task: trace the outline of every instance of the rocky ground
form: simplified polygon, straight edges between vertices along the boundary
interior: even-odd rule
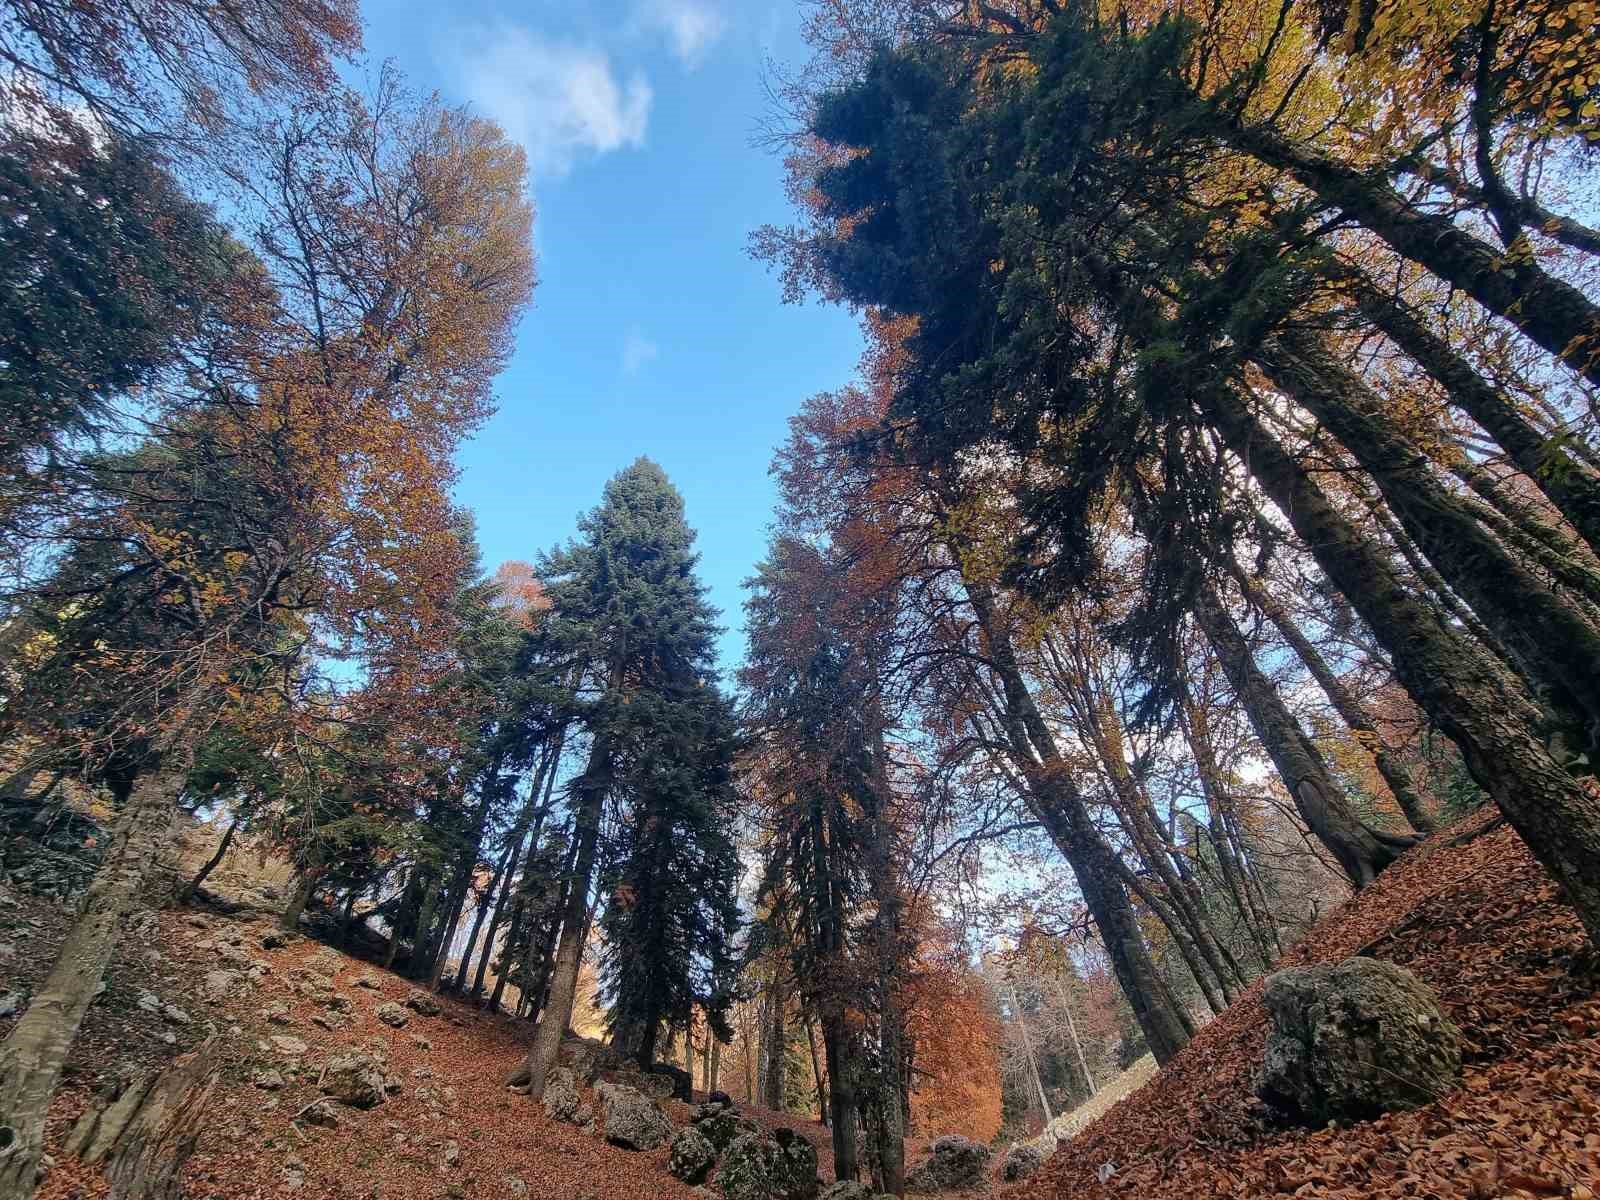
[[[1436,992],[1443,1010],[1463,1035],[1461,1083],[1421,1109],[1309,1131],[1282,1127],[1253,1095],[1269,1028],[1259,983],[1148,1084],[1075,1137],[1028,1181],[1002,1190],[1002,1195],[1069,1200],[1299,1197],[1338,1200],[1377,1197],[1435,1197],[1441,1200],[1528,1200],[1537,1196],[1590,1200],[1600,1191],[1600,977],[1576,919],[1516,835],[1484,813],[1414,849],[1367,890],[1326,918],[1283,964],[1335,962],[1360,954],[1407,967]]]
[[[275,928],[276,888],[232,880],[236,911],[168,910],[135,921],[80,1037],[51,1120],[54,1165],[40,1194],[46,1200],[104,1196],[105,1183],[58,1147],[94,1095],[133,1073],[164,1065],[215,1033],[224,1069],[198,1149],[185,1172],[186,1194],[199,1198],[447,1200],[456,1197],[617,1200],[698,1195],[668,1168],[695,1148],[684,1128],[715,1135],[717,1111],[663,1098],[664,1122],[631,1101],[613,1113],[609,1088],[584,1086],[595,1073],[578,1061],[570,1105],[554,1114],[504,1085],[526,1046],[527,1027],[419,992],[408,982],[304,937],[286,938]],[[1022,1183],[1001,1184],[1002,1153],[981,1162],[960,1144],[942,1147],[932,1169],[975,1181],[970,1193],[1039,1197],[1441,1197],[1593,1200],[1600,1171],[1600,978],[1576,922],[1514,834],[1483,817],[1431,839],[1325,922],[1289,956],[1290,963],[1336,962],[1358,954],[1404,965],[1429,985],[1464,1038],[1462,1083],[1424,1108],[1310,1132],[1285,1127],[1253,1097],[1268,1027],[1258,985],[1166,1069],[1075,1136]],[[68,920],[67,900],[3,885],[0,903],[0,1032],[47,966]],[[735,1113],[734,1134],[754,1129],[763,1146],[781,1129],[814,1147],[822,1180],[828,1180],[828,1130],[802,1119],[749,1109]],[[630,1151],[608,1143],[632,1129],[652,1148]],[[915,1145],[907,1159],[928,1163],[929,1146]],[[733,1160],[725,1142],[717,1147],[719,1171]],[[785,1154],[807,1164],[797,1139]]]

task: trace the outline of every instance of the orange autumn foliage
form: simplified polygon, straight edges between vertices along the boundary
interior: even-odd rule
[[[1002,1087],[999,1050],[1002,1032],[983,981],[965,959],[950,932],[941,927],[919,944],[914,973],[906,986],[907,1029],[915,1048],[909,1133],[923,1138],[955,1133],[986,1144],[994,1138],[1002,1125]]]

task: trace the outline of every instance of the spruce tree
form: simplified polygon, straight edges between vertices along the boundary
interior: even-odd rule
[[[554,656],[577,682],[571,717],[589,743],[587,764],[568,787],[577,842],[544,1015],[522,1072],[534,1097],[540,1096],[570,1020],[607,800],[619,816],[617,887],[603,925],[617,938],[606,959],[608,985],[618,1012],[612,1033],[642,1059],[649,1059],[661,1020],[686,1021],[687,1005],[699,1001],[718,1020],[727,1003],[710,995],[709,979],[721,978],[732,928],[735,857],[729,834],[728,778],[733,752],[732,724],[714,683],[714,614],[695,575],[694,534],[685,521],[683,500],[659,466],[643,457],[608,482],[601,505],[580,521],[582,540],[545,558],[539,573],[553,605],[547,635],[563,652]]]

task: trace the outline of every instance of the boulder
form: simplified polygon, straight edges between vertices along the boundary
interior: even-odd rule
[[[602,1081],[596,1085],[595,1094],[603,1107],[607,1142],[631,1150],[653,1150],[665,1144],[673,1137],[674,1127],[655,1101],[630,1086]]]
[[[217,969],[205,972],[202,982],[202,991],[205,999],[212,1003],[220,1003],[230,998],[240,986],[240,975],[234,971]]]
[[[1025,1179],[1033,1175],[1044,1163],[1047,1157],[1044,1151],[1035,1145],[1024,1143],[1013,1146],[1007,1153],[1002,1161],[1001,1172],[1002,1179],[1007,1182],[1013,1182]]]
[[[579,1082],[586,1086],[592,1085],[599,1079],[601,1071],[626,1069],[628,1065],[626,1058],[602,1042],[569,1034],[560,1044],[558,1055],[558,1065],[571,1069]]]
[[[747,1133],[760,1133],[760,1128],[754,1122],[738,1117],[734,1112],[708,1104],[697,1107],[693,1121],[694,1127],[710,1142],[717,1153],[725,1151],[737,1137]],[[715,1109],[708,1113],[706,1109]]]
[[[907,1173],[907,1186],[912,1191],[933,1192],[957,1190],[973,1187],[984,1181],[991,1153],[988,1147],[958,1135],[946,1135],[936,1140],[931,1147],[929,1157]]]
[[[359,1051],[347,1051],[329,1059],[321,1074],[319,1086],[323,1093],[340,1103],[353,1107],[367,1109],[383,1103],[387,1097],[389,1081],[384,1066],[375,1056]]]
[[[358,978],[355,982],[354,986],[368,990],[381,991],[383,986],[381,977],[371,974],[365,974]]]
[[[717,1090],[709,1093],[706,1098],[706,1104],[719,1104],[729,1110],[733,1110],[736,1106],[731,1096],[724,1091]]]
[[[816,1173],[816,1152],[811,1145],[790,1130],[780,1129],[771,1137],[758,1133],[746,1133],[735,1139],[728,1149],[718,1170],[716,1181],[726,1200],[812,1200],[820,1190],[821,1182]]]
[[[285,1081],[280,1072],[274,1069],[266,1069],[256,1073],[253,1082],[255,1087],[262,1090],[271,1091],[281,1090],[285,1085]]]
[[[1263,996],[1271,1021],[1257,1093],[1270,1107],[1291,1121],[1319,1127],[1333,1120],[1358,1120],[1426,1104],[1455,1085],[1461,1074],[1460,1032],[1445,1016],[1433,992],[1404,967],[1359,956],[1339,963],[1290,968],[1268,977]]]
[[[620,1069],[605,1069],[598,1072],[597,1081],[631,1089],[658,1101],[673,1098],[675,1085],[671,1077],[663,1073],[647,1072],[631,1068]]]
[[[553,1070],[547,1082],[542,1101],[545,1113],[552,1119],[579,1126],[592,1131],[594,1124],[594,1115],[591,1106],[583,1102],[577,1089],[575,1076],[570,1069],[559,1067]]]
[[[694,1185],[704,1181],[716,1159],[716,1150],[703,1134],[691,1126],[680,1131],[673,1139],[667,1168],[674,1177],[687,1184]]]
[[[297,1057],[305,1054],[309,1048],[307,1043],[300,1039],[293,1037],[281,1035],[274,1035],[269,1039],[273,1049],[287,1057]]]
[[[382,1022],[394,1028],[402,1028],[407,1024],[410,1018],[406,1008],[397,1002],[390,1001],[378,1006],[374,1011],[374,1015]]]
[[[423,1016],[430,1017],[437,1016],[442,1012],[442,1008],[438,1001],[430,994],[419,990],[409,994],[403,1002],[404,1006]]]

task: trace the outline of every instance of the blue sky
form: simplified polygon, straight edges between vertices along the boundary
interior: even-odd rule
[[[724,613],[723,666],[731,669],[742,652],[740,584],[762,554],[774,496],[766,470],[789,417],[807,395],[848,383],[861,352],[860,336],[849,313],[819,305],[785,306],[776,279],[745,252],[749,232],[761,223],[789,221],[779,159],[751,142],[765,107],[761,73],[767,56],[794,63],[802,56],[795,0],[602,0],[594,4],[506,3],[433,4],[368,0],[366,44],[371,60],[393,59],[413,83],[496,119],[528,151],[535,199],[540,281],[533,306],[521,323],[515,357],[498,384],[499,413],[463,452],[458,499],[476,513],[486,567],[511,558],[527,559],[574,533],[575,516],[597,503],[605,480],[643,453],[659,461],[683,493],[713,601]]]

